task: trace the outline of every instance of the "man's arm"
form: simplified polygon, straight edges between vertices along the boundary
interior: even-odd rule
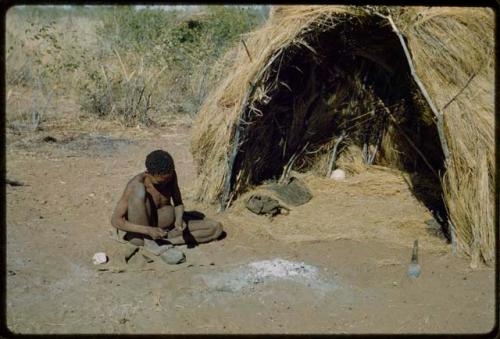
[[[131,195],[133,194],[140,198],[142,192],[145,198],[145,192],[144,187],[141,191],[136,183],[130,182],[123,193],[116,206],[112,216],[111,221],[112,226],[123,231],[139,233],[150,236],[154,239],[157,239],[166,235],[166,232],[157,227],[152,227],[144,225],[140,225],[129,222],[125,217],[127,213],[128,207],[128,201]]]
[[[177,229],[182,230],[185,228],[185,224],[183,221],[184,207],[180,190],[178,185],[177,174],[175,173],[173,181],[172,190],[172,197],[174,208],[175,220],[174,224]]]

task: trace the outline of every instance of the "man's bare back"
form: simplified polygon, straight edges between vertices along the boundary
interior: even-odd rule
[[[218,222],[206,219],[188,221],[184,220],[184,207],[173,162],[169,154],[161,150],[150,153],[146,161],[146,171],[138,174],[130,180],[117,204],[111,219],[112,226],[121,231],[125,232],[124,239],[140,246],[145,239],[165,239],[175,245],[193,241],[199,243],[207,242],[218,238],[222,232],[222,225]]]

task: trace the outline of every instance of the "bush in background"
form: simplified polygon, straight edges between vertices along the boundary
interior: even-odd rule
[[[25,6],[11,8],[7,15],[7,85],[31,88],[44,88],[43,94],[73,95],[80,103],[83,110],[102,118],[117,118],[127,125],[147,122],[168,114],[196,114],[213,79],[209,74],[212,66],[227,50],[240,40],[241,35],[253,29],[266,19],[261,10],[253,7],[225,6],[198,6],[197,10],[165,10],[146,8],[138,10],[131,6],[70,6],[65,8],[53,6]]]

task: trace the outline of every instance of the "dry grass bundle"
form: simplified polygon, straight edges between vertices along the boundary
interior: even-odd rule
[[[463,252],[477,257],[472,259],[477,262],[479,254],[487,262],[493,262],[495,254],[494,233],[494,189],[495,185],[494,132],[494,93],[493,89],[494,79],[494,33],[493,12],[489,9],[467,8],[433,8],[429,10],[414,9],[401,15],[400,22],[406,22],[405,28],[415,65],[418,73],[435,103],[444,114],[446,129],[446,137],[450,150],[450,158],[443,180],[445,197],[451,218],[455,227],[458,244]]]
[[[344,170],[349,174],[358,174],[364,172],[368,167],[363,163],[362,156],[362,150],[358,146],[354,145],[350,145],[340,156],[338,162],[337,160],[338,167]]]
[[[243,44],[228,54],[225,60],[233,60],[232,66],[227,69],[226,76],[204,103],[195,126],[192,150],[199,173],[197,196],[202,200],[214,202],[229,190],[233,197],[260,180],[280,172],[284,163],[294,160],[296,169],[323,171],[335,139],[351,126],[350,140],[339,161],[344,167],[355,166],[360,158],[354,146],[378,145],[365,137],[367,129],[383,131],[378,140],[380,150],[376,162],[412,172],[420,171],[442,185],[443,195],[460,251],[491,263],[494,257],[493,207],[494,203],[493,98],[493,12],[488,9],[475,8],[425,7],[285,6],[274,9],[268,23],[259,30],[244,37],[248,52]],[[407,42],[399,40],[386,16],[390,17]],[[336,80],[330,84],[318,78],[329,71]],[[368,77],[372,77],[372,87],[366,87]],[[403,47],[407,47],[411,55],[405,55]],[[330,98],[325,99],[324,90],[330,93]],[[293,67],[299,69],[292,77]],[[364,121],[357,126],[357,119]]]

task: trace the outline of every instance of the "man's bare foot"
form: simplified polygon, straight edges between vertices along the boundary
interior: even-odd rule
[[[153,254],[157,256],[162,254],[163,253],[167,250],[173,247],[173,245],[169,243],[163,242],[164,243],[159,243],[155,240],[143,238],[144,244],[144,248]]]

